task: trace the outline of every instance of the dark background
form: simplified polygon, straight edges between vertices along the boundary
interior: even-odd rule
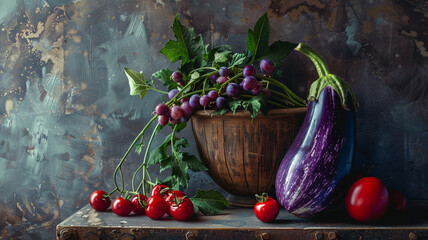
[[[131,142],[151,116],[154,107],[160,100],[160,94],[151,93],[142,101],[136,96],[129,96],[129,89],[123,67],[143,71],[147,76],[163,67],[177,67],[158,52],[173,35],[170,27],[177,12],[185,25],[193,27],[210,45],[230,44],[237,52],[245,48],[247,31],[264,12],[268,12],[272,29],[271,39],[307,43],[320,52],[328,62],[333,72],[347,80],[354,89],[360,104],[357,117],[357,150],[354,169],[380,177],[389,187],[403,191],[409,199],[428,199],[428,63],[428,7],[426,1],[355,1],[284,0],[256,1],[218,0],[214,1],[180,0],[7,0],[0,3],[0,238],[13,239],[54,239],[55,225],[86,204],[90,193],[97,189],[113,190],[112,171]],[[315,78],[313,67],[297,53],[293,53],[284,62],[285,82],[304,98],[309,85]],[[207,174],[193,174],[188,193],[194,193],[197,188],[217,188]],[[132,152],[124,170],[127,178],[139,164],[140,157]],[[182,134],[190,139],[191,151],[197,153],[189,126]],[[153,144],[159,144],[168,131],[163,131]],[[152,175],[157,176],[156,169],[151,169]]]

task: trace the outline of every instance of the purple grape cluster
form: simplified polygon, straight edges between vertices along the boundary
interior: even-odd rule
[[[167,93],[170,100],[174,99],[180,99],[180,102],[177,101],[170,107],[164,103],[158,104],[155,109],[155,114],[159,115],[158,120],[159,124],[163,126],[169,124],[176,124],[180,122],[187,122],[194,111],[198,110],[200,108],[224,109],[227,105],[227,98],[238,98],[242,94],[248,94],[257,95],[262,92],[269,98],[271,94],[270,90],[263,87],[262,81],[259,81],[256,77],[256,68],[252,65],[247,65],[243,67],[242,72],[243,77],[237,77],[230,82],[230,78],[236,76],[234,71],[230,77],[231,69],[225,67],[221,67],[218,72],[209,76],[209,82],[213,85],[218,84],[222,85],[226,83],[225,88],[218,91],[212,90],[205,94],[201,95],[195,94],[188,96],[177,98],[179,91],[178,89],[173,89]],[[274,69],[274,65],[269,59],[263,59],[260,63],[260,71],[265,75],[273,74]],[[170,78],[180,86],[184,87],[183,74],[178,71],[172,73]]]

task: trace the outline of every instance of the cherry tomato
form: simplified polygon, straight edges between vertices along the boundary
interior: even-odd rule
[[[173,190],[168,192],[168,196],[165,196],[164,198],[166,202],[167,202],[170,207],[171,205],[174,201],[174,194],[178,199],[178,197],[182,197],[186,195],[181,191],[177,190]],[[170,209],[168,206],[167,213],[170,216],[172,216],[170,210]]]
[[[390,199],[389,208],[391,212],[391,213],[395,214],[399,214],[399,215],[404,213],[406,209],[407,201],[406,197],[400,191],[394,190],[389,190],[389,201]]]
[[[94,210],[99,211],[104,211],[108,208],[110,207],[111,201],[109,197],[105,197],[103,196],[108,194],[104,191],[98,190],[96,191],[94,191],[90,196],[90,201],[89,199],[90,204]]]
[[[194,208],[193,204],[189,198],[185,197],[177,197],[178,201],[177,203],[173,202],[170,206],[170,211],[172,216],[176,219],[180,221],[185,221],[189,219],[193,216]]]
[[[114,213],[120,216],[126,216],[130,214],[133,209],[133,205],[132,202],[125,199],[121,197],[119,197],[114,200],[112,205],[112,209]]]
[[[151,196],[160,195],[161,195],[161,197],[167,196],[168,194],[168,190],[169,190],[168,186],[167,186],[163,184],[158,184],[160,185],[156,185],[152,188],[151,192]]]
[[[137,215],[141,215],[145,214],[145,206],[147,205],[146,200],[147,202],[147,198],[145,195],[141,194],[135,194],[131,200],[133,206],[133,210],[132,211]]]
[[[375,220],[379,220],[386,212],[388,208],[389,201],[389,197],[388,190],[384,183],[379,179],[375,177],[364,177],[355,182],[348,191],[346,199],[346,207],[348,212],[351,217],[358,221],[365,222]]]
[[[271,222],[276,219],[279,213],[279,206],[278,202],[274,199],[270,197],[265,193],[263,193],[262,196],[256,195],[256,197],[258,201],[254,207],[254,212],[256,216],[260,221],[265,222]]]
[[[162,197],[158,195],[154,195],[150,197],[149,197],[147,201],[147,205],[145,211],[146,215],[152,219],[157,220],[162,219],[166,212],[167,211],[168,205]]]

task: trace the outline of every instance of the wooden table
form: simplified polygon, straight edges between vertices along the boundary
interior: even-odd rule
[[[188,222],[180,222],[170,218],[156,221],[150,219],[146,216],[137,216],[119,217],[110,211],[104,212],[96,212],[88,205],[82,208],[57,226],[57,238],[62,240],[71,239],[118,239],[122,240],[129,239],[218,239],[226,240],[231,239],[291,239],[295,240],[304,239],[357,239],[408,239],[413,240],[428,239],[428,219],[427,208],[418,203],[410,207],[406,216],[398,220],[387,219],[382,222],[366,224],[356,223],[348,217],[339,214],[328,214],[316,220],[301,219],[293,216],[282,210],[275,222],[267,224],[258,221],[251,208],[227,208],[223,215],[211,216],[199,216]]]

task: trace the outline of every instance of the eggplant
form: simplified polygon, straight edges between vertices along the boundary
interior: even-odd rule
[[[275,189],[278,202],[290,213],[299,217],[311,217],[332,205],[341,195],[340,185],[345,176],[349,174],[354,153],[355,137],[355,97],[346,82],[335,75],[331,74],[321,57],[310,47],[300,43],[297,49],[312,60],[320,77],[311,86],[309,96],[308,110],[303,123],[296,137],[284,157],[280,165],[276,176]]]

